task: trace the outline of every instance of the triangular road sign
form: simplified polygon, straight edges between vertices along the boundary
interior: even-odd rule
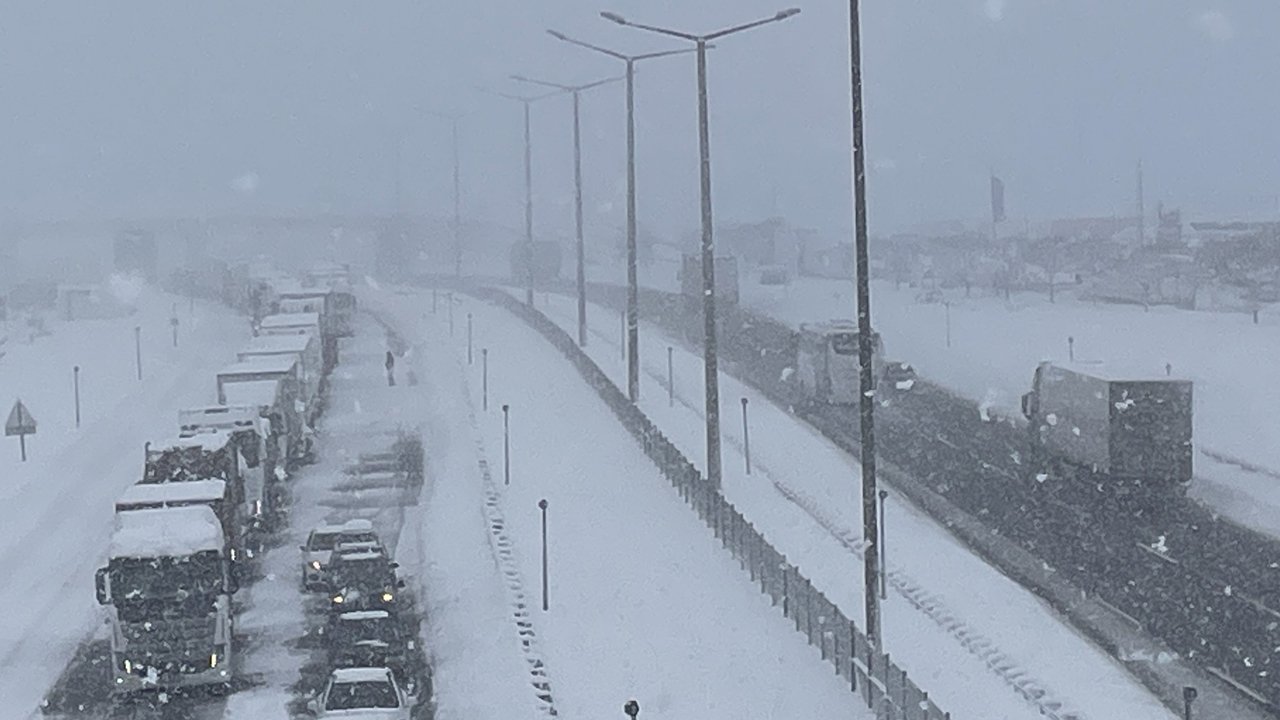
[[[37,424],[34,418],[19,399],[15,403],[9,415],[5,425],[5,435],[8,436],[36,434]]]

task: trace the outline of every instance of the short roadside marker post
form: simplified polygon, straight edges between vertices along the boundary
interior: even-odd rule
[[[542,606],[544,612],[549,610],[548,554],[547,533],[547,513],[548,503],[545,498],[539,501],[538,506],[541,511],[542,551]]]
[[[502,407],[503,415],[504,437],[504,485],[510,486],[510,465],[509,442],[509,405],[505,403]]]

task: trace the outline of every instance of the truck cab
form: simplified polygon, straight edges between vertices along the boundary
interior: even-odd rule
[[[221,524],[209,506],[191,506],[126,511],[117,515],[107,566],[98,570],[95,577],[97,601],[108,609],[111,632],[111,682],[114,693],[128,693],[148,689],[173,689],[198,686],[230,687],[235,651],[232,640],[231,595],[237,590]]]

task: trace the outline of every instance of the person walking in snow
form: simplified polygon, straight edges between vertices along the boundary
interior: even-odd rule
[[[393,387],[395,384],[394,371],[395,360],[393,352],[389,350],[386,353],[385,366],[386,370],[388,385]]]

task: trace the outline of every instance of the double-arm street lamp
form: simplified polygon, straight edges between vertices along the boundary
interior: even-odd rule
[[[534,301],[534,270],[533,266],[534,254],[533,225],[532,164],[530,118],[530,105],[534,102],[561,93],[557,92],[538,95],[518,95],[486,90],[485,92],[522,103],[523,109],[524,135],[524,164],[526,197],[525,212],[526,260],[525,266],[526,278],[526,304],[532,308]]]
[[[572,96],[573,119],[576,236],[578,309],[578,341],[580,346],[586,346],[587,340],[585,268],[585,248],[583,223],[580,124],[580,96],[581,92],[603,85],[622,80],[621,76],[608,78],[580,85],[569,85],[512,74],[511,79],[518,81],[557,89]]]
[[[726,36],[792,17],[800,12],[798,7],[780,11],[770,17],[701,35],[632,22],[615,13],[602,11],[601,16],[620,25],[678,38],[695,43],[697,66],[702,228],[701,247],[704,330],[704,364],[706,393],[705,404],[707,459],[707,478],[712,487],[719,487],[721,479],[718,376],[716,340],[716,306],[714,272],[714,252],[712,220],[706,61],[706,50],[710,42]]]
[[[633,404],[638,400],[639,385],[638,294],[635,143],[634,100],[634,67],[637,62],[656,58],[693,52],[693,48],[630,55],[572,38],[554,30],[547,30],[550,35],[560,40],[624,61],[626,66],[627,150],[627,218],[626,222],[627,242],[627,339],[628,395]]]

